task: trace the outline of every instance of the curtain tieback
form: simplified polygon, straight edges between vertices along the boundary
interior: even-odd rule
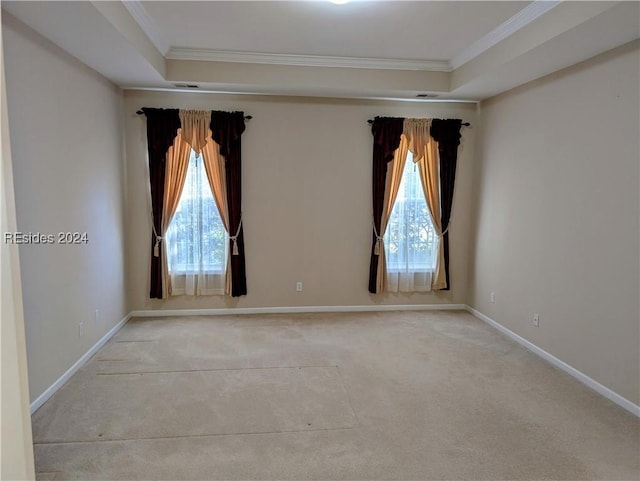
[[[450,224],[448,224],[446,229],[440,234],[439,233],[439,237],[443,237],[448,231],[451,225],[451,222],[448,223]]]
[[[374,255],[378,256],[380,255],[381,249],[383,242],[383,237],[381,237],[378,233],[374,223],[373,222],[373,227],[374,233],[376,237],[376,242],[374,248]]]
[[[154,257],[158,257],[160,256],[159,249],[160,242],[164,239],[163,238],[159,236],[156,236],[156,238],[153,253],[154,253]]]
[[[376,239],[376,243],[374,249],[374,254],[378,256],[380,255],[382,243],[383,243],[383,238],[379,236],[377,236]]]
[[[237,244],[237,238],[239,235],[242,225],[242,215],[236,232],[234,236],[230,236],[230,239],[233,243],[232,251],[232,255],[236,256],[239,255],[239,252]]]
[[[163,239],[163,237],[157,235],[156,229],[152,222],[152,227],[154,236],[155,238],[155,242],[153,250],[153,254],[155,258],[160,256],[159,247],[160,243]]]

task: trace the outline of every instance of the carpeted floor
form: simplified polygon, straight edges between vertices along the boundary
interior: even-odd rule
[[[635,480],[640,478],[640,420],[464,312],[389,312],[379,313],[284,315],[133,319],[102,350],[33,416],[37,479],[147,479],[253,479],[392,480],[396,479]]]

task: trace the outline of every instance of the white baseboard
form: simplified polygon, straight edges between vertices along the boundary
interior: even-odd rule
[[[230,315],[253,314],[274,314],[307,313],[350,312],[402,311],[404,310],[413,311],[442,310],[466,310],[467,306],[464,304],[421,304],[417,305],[355,305],[333,306],[300,306],[278,307],[232,308],[194,309],[152,310],[137,310],[130,313],[130,317],[158,317],[181,316],[199,316]]]
[[[120,321],[101,338],[76,362],[46,390],[30,404],[30,412],[32,414],[40,407],[59,389],[82,367],[86,364],[91,357],[110,339],[121,329],[132,316],[130,312],[127,316]]]
[[[561,360],[502,325],[473,308],[466,306],[466,310],[481,320],[490,325],[539,356],[546,361],[559,368],[600,394],[640,418],[640,406],[630,401]]]

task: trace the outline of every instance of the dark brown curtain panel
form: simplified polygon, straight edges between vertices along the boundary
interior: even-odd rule
[[[241,224],[242,215],[241,196],[241,135],[245,129],[244,112],[232,112],[212,111],[210,126],[213,140],[220,146],[220,153],[225,159],[225,167],[228,209],[229,217],[230,252],[231,272],[231,296],[238,297],[247,294],[245,253],[244,244],[243,228]]]
[[[450,280],[449,263],[449,239],[448,228],[451,214],[454,190],[458,150],[461,137],[460,131],[462,123],[461,119],[433,119],[430,132],[433,139],[438,142],[438,146],[440,161],[440,176],[441,218],[443,233],[443,243],[446,283],[447,287],[442,290],[449,290],[451,286]]]
[[[173,143],[181,124],[178,109],[166,109],[142,108],[147,120],[147,135],[150,181],[153,229],[151,237],[150,287],[150,298],[156,298],[161,299],[163,295],[162,284],[162,256],[153,254],[156,243],[156,234],[161,235],[163,212],[166,158],[167,151]]]
[[[375,252],[377,241],[377,235],[381,230],[381,223],[385,192],[385,187],[388,162],[394,158],[394,152],[399,146],[403,128],[404,118],[376,117],[372,123],[373,145],[373,166],[372,189],[373,213],[373,234],[371,252],[369,282],[369,292],[377,294],[377,276],[379,256]]]

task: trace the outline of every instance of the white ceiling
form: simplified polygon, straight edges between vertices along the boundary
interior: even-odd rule
[[[178,2],[174,1],[48,2],[2,2],[2,8],[123,88],[174,88],[175,83],[197,83],[201,90],[249,93],[328,96],[341,97],[414,99],[418,93],[431,93],[441,99],[483,99],[578,62],[640,37],[640,2],[565,2],[553,1],[515,2],[355,1],[342,5],[319,0],[291,2]]]
[[[211,48],[222,50],[284,54],[377,58],[449,60],[469,45],[513,16],[530,2],[355,2],[342,5],[319,1],[311,2],[161,2],[143,1],[142,5],[157,25],[169,44],[176,47]]]

